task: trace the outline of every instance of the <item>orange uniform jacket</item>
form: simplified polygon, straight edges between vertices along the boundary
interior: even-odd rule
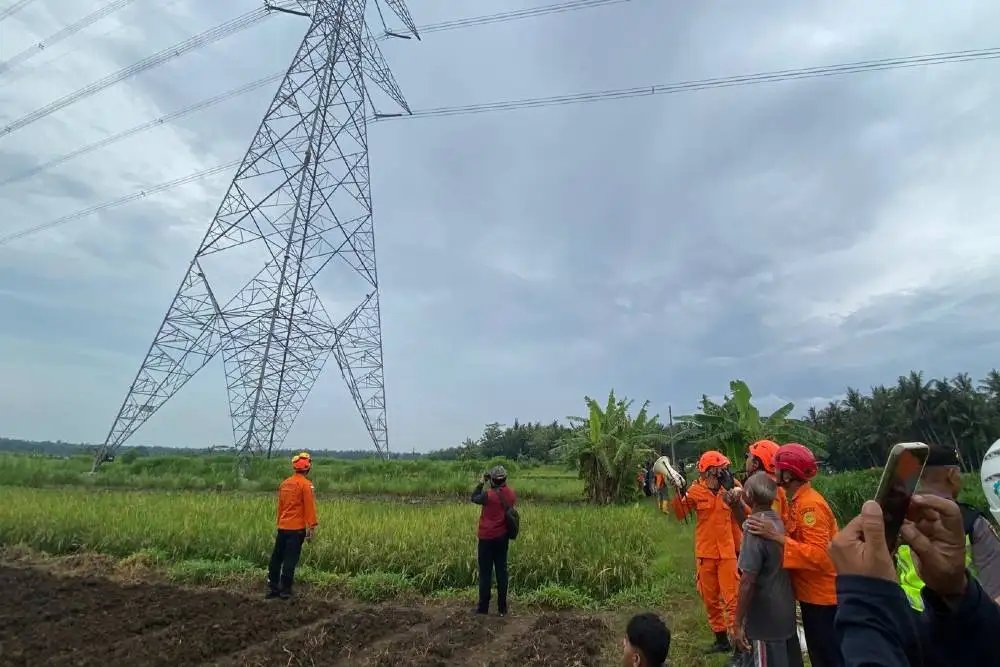
[[[703,481],[698,480],[690,486],[684,499],[677,495],[672,499],[673,508],[678,517],[682,518],[693,511],[697,518],[695,532],[695,558],[735,559],[742,533],[734,521],[731,508],[725,503],[722,492],[715,493],[708,488]]]
[[[822,495],[806,483],[797,491],[788,504],[789,518],[784,549],[783,565],[789,572],[797,600],[815,605],[833,605],[837,604],[836,587],[836,572],[827,551],[832,539],[839,530],[835,516]]]
[[[293,474],[280,484],[278,491],[277,529],[282,530],[303,530],[318,526],[313,485],[304,474]]]

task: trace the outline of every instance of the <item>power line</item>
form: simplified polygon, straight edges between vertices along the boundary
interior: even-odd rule
[[[25,179],[98,149],[108,146],[127,138],[179,119],[280,80],[285,74],[278,73],[255,81],[150,121],[130,128],[49,160],[28,170],[0,180],[0,187]]]
[[[0,180],[0,187],[19,181],[116,142],[203,110],[281,79],[286,72],[280,71],[251,83],[231,90],[171,113],[149,122],[140,124],[45,162],[28,170]],[[512,11],[452,20],[420,27],[421,33],[430,33],[467,27],[519,20],[629,2],[634,0],[576,0],[524,10]],[[5,63],[0,63],[0,73],[11,62],[20,56],[16,56]],[[117,0],[116,4],[128,3],[135,0]],[[382,39],[389,37],[385,34]]]
[[[12,241],[60,226],[67,223],[113,208],[186,184],[238,167],[242,161],[237,160],[196,172],[180,178],[153,186],[120,198],[78,211],[45,223],[5,235],[0,237],[0,247]]]
[[[12,57],[0,63],[0,74],[5,72],[26,62],[32,57],[63,40],[72,36],[96,22],[106,17],[130,4],[136,0],[117,0],[105,5],[73,23],[57,31],[35,44],[24,49]]]
[[[1,21],[14,14],[35,1],[36,0],[21,0],[10,5],[6,8],[0,11],[0,21]]]
[[[1000,47],[848,63],[836,65],[774,71],[709,79],[692,80],[669,84],[617,89],[612,89],[565,95],[511,100],[469,105],[440,107],[413,111],[407,118],[424,117],[441,117],[562,105],[699,91],[720,88],[732,87],[878,71],[983,60],[1000,59]],[[380,121],[398,120],[396,116],[385,116]]]
[[[161,65],[183,54],[216,42],[259,23],[271,15],[270,10],[262,8],[242,15],[161,51],[107,76],[24,116],[12,122],[0,131],[2,135],[7,136],[80,100],[91,96],[151,68]]]
[[[698,91],[721,88],[876,71],[982,60],[1000,59],[1000,47],[856,62],[836,65],[782,70],[709,79],[685,81],[677,83],[558,96],[523,99],[474,105],[443,107],[413,112],[413,117],[439,117],[571,104]],[[137,193],[60,218],[56,220],[0,237],[0,245],[37,233],[108,208],[119,206],[155,192],[161,192],[235,166],[237,161],[195,173],[186,177],[154,186]],[[396,120],[395,116],[383,120]]]
[[[518,20],[563,13],[604,6],[627,3],[634,0],[574,0],[539,7],[517,10],[482,16],[451,20],[419,27],[420,34],[425,34],[456,29]]]

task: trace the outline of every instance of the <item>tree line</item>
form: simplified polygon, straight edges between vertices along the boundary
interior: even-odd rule
[[[992,370],[978,383],[965,373],[949,378],[928,378],[918,370],[899,377],[894,385],[876,385],[867,392],[849,387],[842,398],[820,408],[810,407],[802,418],[793,418],[794,404],[790,403],[765,416],[753,404],[749,386],[735,379],[720,403],[703,396],[698,413],[676,417],[672,425],[656,420],[644,427],[643,439],[658,454],[674,454],[679,461],[692,461],[707,448],[723,451],[740,466],[748,444],[763,437],[781,442],[798,441],[812,448],[827,468],[836,471],[883,467],[890,447],[897,442],[916,441],[954,444],[967,471],[977,471],[990,445],[1000,438],[1000,371]],[[468,438],[459,446],[433,452],[427,456],[438,459],[482,459],[498,457],[555,464],[565,459],[564,443],[589,426],[589,416],[548,423],[514,421],[510,427],[500,423],[488,423],[479,439]],[[620,399],[611,398],[612,412]]]

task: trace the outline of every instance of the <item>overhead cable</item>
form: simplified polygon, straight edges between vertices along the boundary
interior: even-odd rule
[[[90,84],[74,92],[26,115],[12,122],[0,131],[0,138],[7,136],[76,102],[91,96],[151,68],[161,65],[181,55],[221,40],[257,24],[272,14],[267,9],[261,8],[245,14],[217,26],[184,41],[174,45]]]
[[[696,80],[668,84],[541,98],[533,98],[485,104],[438,108],[414,112],[413,117],[438,117],[591,102],[597,101],[696,91],[733,86],[755,85],[773,82],[912,67],[996,59],[1000,58],[1000,47],[981,49],[888,59],[855,62],[829,66],[782,70],[755,74]],[[181,179],[164,183],[123,198],[69,215],[48,223],[25,229],[0,237],[0,245],[28,236],[114,206],[119,206],[154,192],[160,192],[236,166],[238,162],[232,163],[197,172]]]
[[[440,107],[414,111],[401,118],[440,117],[553,106],[610,100],[691,92],[713,89],[852,74],[895,69],[995,59],[1000,58],[1000,47],[848,63],[836,65],[774,71],[709,79],[692,80],[675,83],[616,89],[609,89],[590,92],[555,96],[517,99],[469,105]],[[378,122],[398,120],[396,116],[379,117]]]
[[[1,21],[19,11],[25,7],[33,3],[36,0],[20,0],[3,9],[0,9],[0,21]]]
[[[15,232],[0,236],[0,246],[27,236],[33,235],[91,215],[100,212],[113,208],[162,192],[220,173],[233,169],[240,165],[241,161],[237,160],[192,173],[186,176],[150,187],[123,197],[66,215],[51,221]]]
[[[250,92],[270,83],[279,81],[286,73],[282,70],[269,76],[176,111],[149,122],[140,124],[47,161],[35,167],[0,180],[0,187],[19,181],[86,154],[140,133],[206,109],[237,96]],[[519,20],[543,15],[558,14],[605,5],[632,2],[636,0],[577,0],[525,10],[512,11],[453,20],[421,27],[420,31],[429,32],[457,29],[463,27]],[[4,70],[5,63],[0,65],[0,73]],[[118,2],[130,2],[135,0],[118,0]]]
[[[49,48],[63,40],[72,36],[88,27],[94,23],[116,12],[135,1],[136,0],[114,0],[71,24],[64,27],[40,41],[24,49],[15,55],[0,63],[0,74],[18,66],[22,65],[34,56]]]

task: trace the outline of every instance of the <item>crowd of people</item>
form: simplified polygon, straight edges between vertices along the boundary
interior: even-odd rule
[[[1000,664],[1000,540],[992,519],[973,507],[958,502],[962,473],[955,449],[933,444],[895,549],[890,549],[880,505],[866,501],[859,515],[841,529],[826,499],[811,484],[819,469],[812,451],[797,442],[781,445],[763,439],[749,446],[743,480],[736,479],[729,459],[717,451],[704,452],[697,464],[698,480],[677,487],[669,504],[677,519],[695,518],[696,583],[714,639],[705,652],[730,654],[733,666],[792,667],[803,665],[803,651],[797,631],[799,617],[811,667],[941,667]],[[516,496],[501,465],[483,475],[470,499],[481,507],[478,528],[479,614],[489,614],[494,576],[497,584],[497,613],[508,614],[508,552],[519,531]],[[303,452],[292,459],[293,474],[279,486],[277,533],[269,571],[269,597],[290,598],[295,569],[304,543],[311,539],[318,523],[308,453]],[[623,664],[629,667],[660,667],[667,664],[671,631],[654,612],[633,616],[623,638]],[[668,475],[661,475],[655,493],[662,504]]]

